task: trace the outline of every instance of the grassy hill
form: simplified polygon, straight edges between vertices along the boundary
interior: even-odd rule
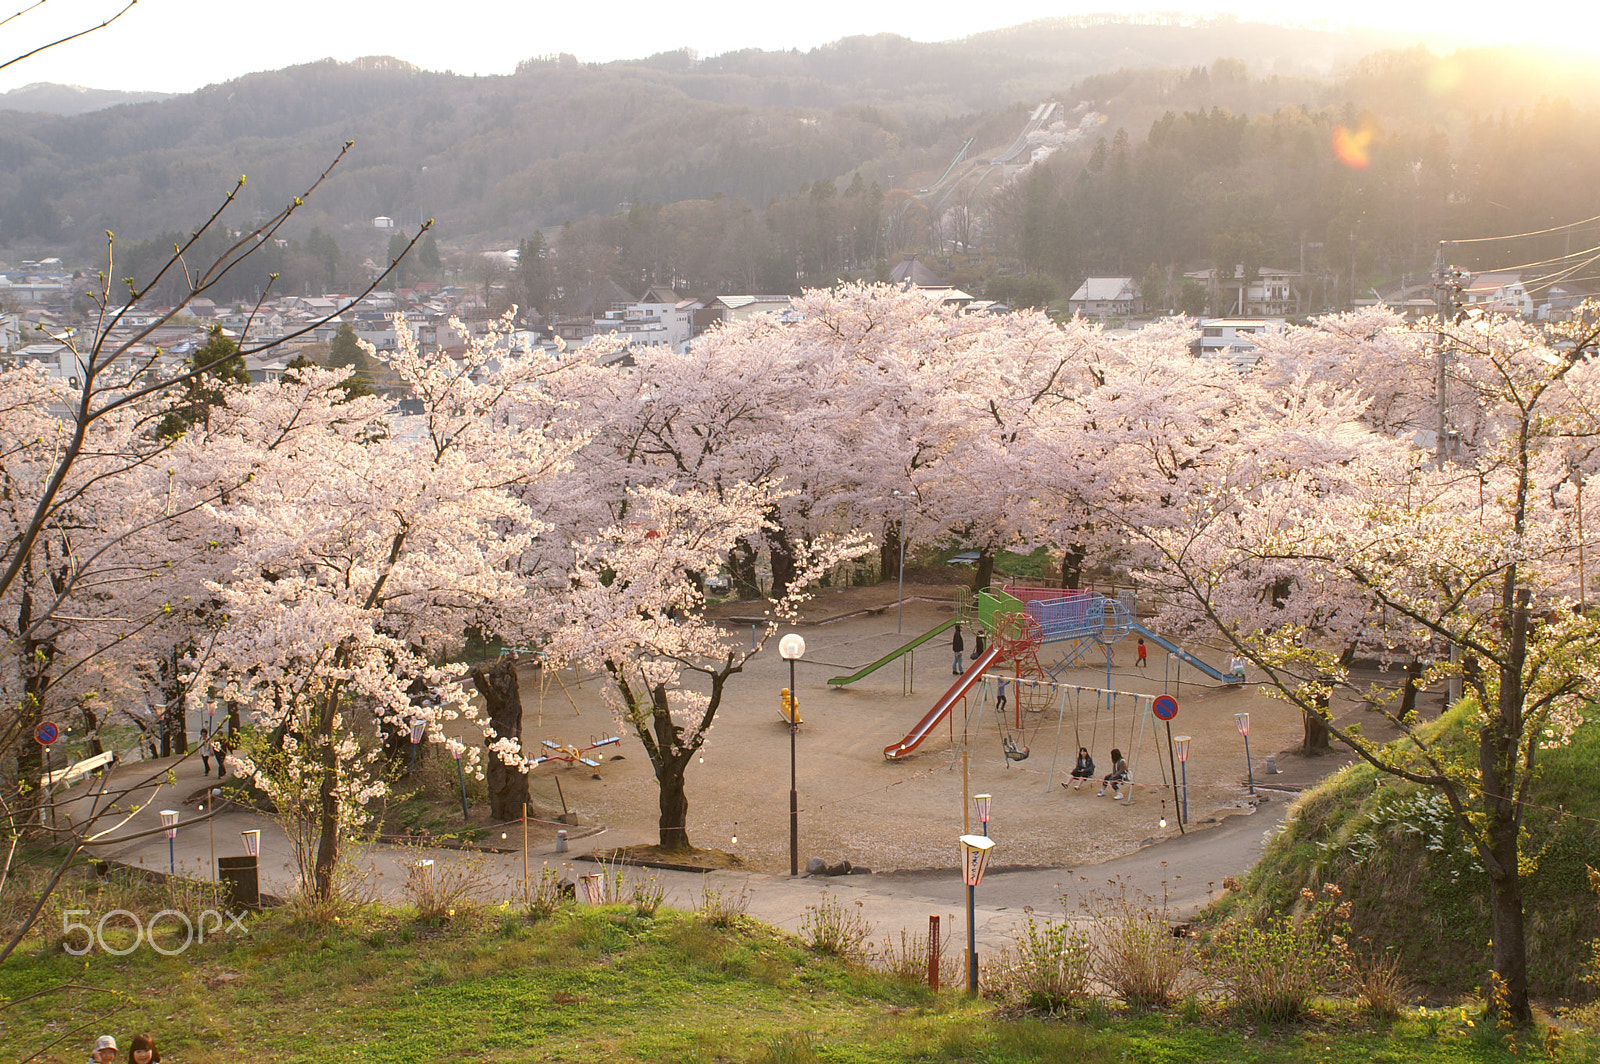
[[[1355,906],[1351,929],[1380,948],[1397,951],[1414,980],[1460,992],[1476,988],[1489,968],[1490,917],[1480,867],[1437,792],[1382,775],[1358,762],[1300,797],[1248,881],[1240,906],[1245,911],[1288,909],[1302,888],[1336,882]],[[1541,776],[1525,818],[1531,867],[1526,870],[1525,903],[1531,982],[1535,994],[1564,999],[1592,998],[1593,944],[1600,936],[1600,912],[1587,878],[1586,864],[1600,866],[1600,793],[1595,786],[1600,762],[1600,722],[1581,727],[1571,745],[1541,754]],[[1466,750],[1465,714],[1455,712],[1432,724],[1433,735]]]
[[[1303,1024],[1258,1025],[1194,997],[1171,1011],[1136,1012],[1089,1000],[1053,1016],[1031,1013],[1015,995],[971,999],[959,990],[934,991],[748,921],[717,901],[695,913],[630,904],[560,908],[538,920],[504,907],[472,908],[435,897],[429,910],[353,906],[310,920],[290,907],[254,917],[246,934],[234,933],[183,949],[177,921],[167,916],[157,940],[169,957],[131,939],[126,915],[112,920],[101,936],[121,957],[96,947],[83,957],[68,956],[56,931],[32,942],[0,970],[0,1056],[44,1062],[77,1061],[97,1033],[153,1032],[166,1058],[190,1064],[218,1064],[247,1057],[289,1062],[372,1060],[459,1061],[847,1062],[1064,1061],[1104,1064],[1123,1061],[1352,1064],[1372,1060],[1451,1064],[1590,1059],[1597,1044],[1588,1034],[1570,1032],[1561,1039],[1522,1038],[1512,1047],[1470,1007],[1412,1010],[1393,1020],[1378,1019],[1338,1001],[1324,1001]],[[141,913],[205,904],[200,895],[170,897],[104,883],[95,888],[69,887],[59,906],[92,924],[113,904]]]

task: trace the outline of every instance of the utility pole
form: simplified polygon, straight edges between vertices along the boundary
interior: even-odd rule
[[[1439,241],[1432,276],[1439,321],[1439,329],[1436,335],[1438,360],[1436,382],[1436,462],[1441,470],[1450,456],[1447,441],[1448,432],[1447,407],[1447,376],[1448,350],[1445,342],[1444,327],[1455,319],[1457,311],[1457,301],[1470,274],[1458,267],[1445,265],[1446,241]]]
[[[1445,265],[1446,241],[1439,241],[1432,277],[1439,318],[1437,337],[1436,420],[1436,466],[1442,471],[1450,457],[1447,436],[1447,371],[1448,353],[1444,328],[1455,319],[1457,302],[1469,274],[1457,267]],[[1458,672],[1452,671],[1448,683],[1448,703],[1454,705],[1462,696],[1462,682]],[[1452,640],[1449,648],[1452,665],[1460,661],[1460,645]]]

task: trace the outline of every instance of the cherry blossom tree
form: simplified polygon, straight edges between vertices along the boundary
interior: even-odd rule
[[[1299,707],[1380,771],[1439,791],[1483,866],[1493,925],[1492,962],[1510,1020],[1530,1019],[1522,894],[1524,813],[1538,783],[1541,751],[1568,741],[1597,696],[1600,624],[1574,607],[1583,581],[1576,495],[1594,459],[1593,439],[1600,426],[1600,386],[1592,361],[1600,331],[1593,310],[1574,324],[1541,330],[1505,319],[1479,319],[1443,329],[1444,348],[1403,335],[1373,342],[1361,374],[1379,398],[1379,414],[1359,395],[1303,377],[1278,376],[1273,404],[1229,405],[1226,425],[1211,424],[1209,475],[1174,488],[1165,523],[1150,528],[1123,522],[1156,561],[1143,574],[1169,596],[1173,620],[1204,622],[1252,659],[1277,694]],[[1425,657],[1424,683],[1457,676],[1467,692],[1453,715],[1475,746],[1475,757],[1458,757],[1449,735],[1430,731],[1376,692],[1359,691],[1349,675],[1348,650],[1360,640]],[[1428,406],[1418,396],[1387,397],[1393,381],[1430,382],[1440,357],[1449,357],[1449,396],[1465,398],[1472,429],[1465,454],[1439,468],[1432,451],[1413,442]],[[1381,745],[1334,722],[1329,697],[1340,688],[1377,702],[1405,741]],[[1293,332],[1278,348],[1286,353],[1328,342],[1316,329]]]
[[[212,433],[188,436],[208,461],[228,463],[241,485],[212,509],[219,527],[238,529],[234,571],[212,588],[229,620],[197,670],[215,697],[244,706],[269,739],[240,763],[279,802],[315,824],[302,872],[306,886],[325,898],[333,892],[343,839],[362,824],[369,803],[387,791],[379,760],[385,734],[422,720],[431,738],[463,751],[461,739],[445,739],[445,723],[461,718],[478,729],[486,724],[461,685],[464,667],[439,664],[470,625],[499,634],[533,622],[538,609],[518,562],[543,527],[512,490],[563,463],[567,449],[548,445],[538,425],[517,420],[515,407],[555,365],[542,357],[494,349],[499,333],[474,340],[464,358],[423,357],[407,337],[389,364],[424,407],[422,415],[392,422],[377,398],[347,399],[337,373],[308,368],[230,399],[226,411],[212,413]],[[490,757],[521,758],[515,737],[497,737],[489,746]],[[418,684],[437,694],[437,704],[417,704],[411,694]],[[464,748],[468,763],[478,762],[476,746]]]
[[[736,482],[716,493],[669,484],[632,490],[628,518],[575,545],[574,586],[565,600],[562,626],[553,635],[551,650],[556,657],[603,671],[609,682],[605,695],[620,725],[633,731],[649,755],[659,789],[658,843],[664,850],[690,850],[686,780],[689,764],[708,738],[730,681],[767,644],[782,619],[791,617],[808,589],[828,568],[870,549],[865,536],[819,537],[796,549],[797,568],[786,597],[770,602],[769,620],[755,641],[724,631],[706,616],[697,574],[716,570],[740,542],[769,528],[766,516],[782,497],[772,485]]]

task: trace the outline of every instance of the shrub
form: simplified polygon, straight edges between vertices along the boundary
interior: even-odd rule
[[[1095,975],[1119,999],[1137,1008],[1166,1008],[1178,1002],[1196,988],[1189,939],[1174,935],[1170,911],[1164,898],[1158,905],[1148,895],[1131,896],[1125,885],[1116,896],[1101,899],[1094,907],[1098,917],[1093,938]]]
[[[707,876],[702,882],[697,914],[714,927],[726,929],[735,927],[741,922],[748,908],[750,897],[748,885],[742,885],[737,889],[713,885]]]
[[[536,921],[549,919],[561,908],[569,893],[558,872],[548,866],[542,866],[537,881],[526,886],[525,905],[529,918]]]
[[[901,928],[898,945],[891,937],[886,937],[875,953],[878,966],[893,977],[915,983],[926,982],[928,975],[930,946],[926,933],[911,933]],[[937,959],[942,982],[949,980],[945,973],[950,972],[950,936],[940,936]]]
[[[466,859],[443,862],[421,859],[412,863],[402,889],[406,898],[416,907],[419,919],[428,924],[437,924],[475,914],[481,907],[482,861]]]
[[[997,962],[989,968],[985,982],[992,992],[1029,1011],[1052,1013],[1064,1012],[1087,1000],[1090,994],[1091,952],[1087,933],[1068,924],[1046,921],[1041,925],[1030,915],[1014,950],[1003,950]]]
[[[1308,888],[1300,892],[1308,908],[1297,917],[1293,914],[1270,916],[1258,924],[1236,922],[1223,926],[1203,955],[1205,970],[1224,988],[1229,1000],[1244,1016],[1257,1021],[1279,1022],[1297,1019],[1306,1011],[1313,999],[1330,991],[1338,972],[1341,940],[1334,932],[1350,915],[1349,903],[1338,903],[1339,888],[1328,884],[1320,897]]]
[[[854,960],[866,960],[870,954],[868,945],[873,927],[859,913],[863,903],[859,900],[854,903],[854,908],[847,907],[830,893],[825,893],[821,903],[807,907],[801,922],[800,934],[807,946],[815,951]]]

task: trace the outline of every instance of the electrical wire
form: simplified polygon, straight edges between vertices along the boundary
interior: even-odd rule
[[[1545,259],[1515,265],[1501,266],[1476,270],[1475,274],[1508,272],[1534,268],[1562,262],[1600,251],[1600,245],[1595,245],[1577,252],[1573,252]]]
[[[1466,244],[1518,239],[1552,233],[1574,228],[1595,222],[1600,222],[1600,215],[1596,215],[1589,218],[1540,230],[1516,234],[1487,237],[1454,239],[1446,242],[1453,244]]]

